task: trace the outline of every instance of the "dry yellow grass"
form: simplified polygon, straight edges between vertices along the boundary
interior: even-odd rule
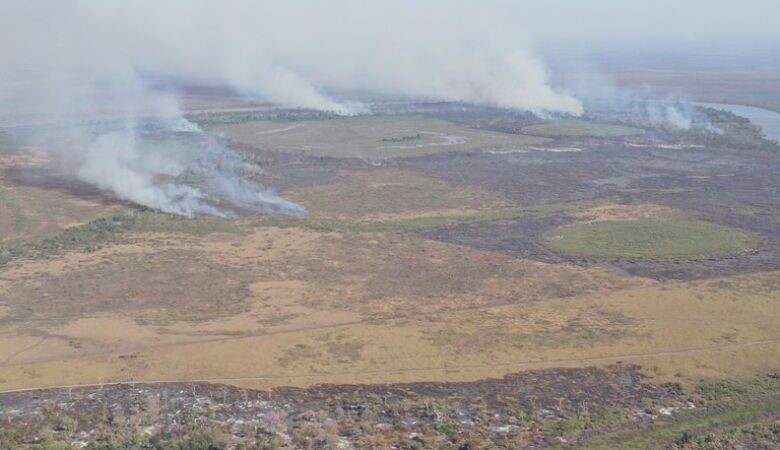
[[[311,217],[346,220],[377,221],[401,220],[433,216],[462,216],[493,208],[508,207],[509,203],[500,195],[474,188],[452,186],[442,181],[411,172],[387,169],[368,172],[346,172],[341,175],[346,179],[341,183],[294,189],[284,192],[288,197],[305,206]]]
[[[531,368],[638,363],[659,380],[695,381],[703,377],[748,377],[759,371],[780,369],[780,273],[764,273],[697,282],[659,282],[617,273],[606,267],[542,263],[425,239],[408,233],[324,232],[306,228],[256,227],[248,220],[238,222],[236,232],[198,235],[152,233],[131,235],[128,242],[108,244],[91,253],[70,253],[48,259],[16,261],[6,267],[0,280],[0,389],[137,380],[210,380],[255,387],[341,382],[354,383],[476,379]],[[296,191],[316,216],[389,221],[504,207],[502,197],[471,189],[456,188],[439,181],[402,171],[380,170],[367,175],[346,174],[351,182]],[[601,220],[676,217],[679,212],[656,206],[603,204],[575,214],[582,220]],[[364,201],[344,206],[342,198],[357,198],[366,193]]]
[[[3,389],[42,385],[90,383],[101,381],[187,379],[213,379],[246,386],[306,385],[323,382],[351,382],[476,379],[528,368],[609,364],[619,362],[642,364],[657,379],[690,382],[709,377],[747,377],[759,371],[777,370],[780,336],[776,327],[780,314],[776,285],[777,272],[704,282],[676,283],[671,286],[648,285],[625,290],[473,310],[444,312],[399,320],[388,319],[279,332],[256,336],[224,338],[207,342],[160,346],[130,354],[105,354],[0,369]]]
[[[571,215],[583,221],[635,220],[638,219],[675,219],[690,218],[683,212],[666,206],[647,203],[632,204],[628,205],[613,203],[605,203],[580,211],[575,211]]]

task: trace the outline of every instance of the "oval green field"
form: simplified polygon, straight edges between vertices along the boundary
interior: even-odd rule
[[[712,257],[720,257],[748,253],[758,246],[758,237],[749,231],[693,220],[663,220],[643,219],[641,220],[614,220],[568,224],[547,232],[541,238],[541,244],[554,252],[583,257],[616,258],[670,259]]]

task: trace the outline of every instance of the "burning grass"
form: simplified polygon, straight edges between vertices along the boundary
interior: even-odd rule
[[[568,224],[544,233],[541,239],[542,244],[553,251],[574,256],[604,258],[681,259],[712,257],[721,257],[748,253],[758,247],[758,237],[750,232],[700,221],[686,220],[668,220],[641,219],[637,220],[609,220],[585,223]]]

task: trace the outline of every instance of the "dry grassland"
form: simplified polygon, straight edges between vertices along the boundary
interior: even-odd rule
[[[59,310],[20,320],[13,304],[6,307],[5,316],[18,318],[3,327],[0,376],[2,389],[44,385],[92,383],[111,380],[218,379],[245,386],[302,385],[323,382],[352,382],[477,379],[532,367],[581,366],[623,361],[641,363],[654,377],[689,382],[704,377],[748,376],[777,366],[779,304],[776,272],[700,282],[663,284],[611,273],[604,269],[537,263],[416,238],[388,234],[344,235],[291,228],[262,228],[246,234],[197,237],[158,236],[154,239],[167,245],[139,251],[138,244],[113,247],[97,252],[99,263],[62,267],[59,260],[26,262],[8,273],[10,278],[25,273],[50,274],[57,292],[80,292],[83,299],[101,298],[102,284],[89,284],[89,276],[105,277],[130,270],[121,256],[140,255],[158,277],[125,301],[91,304],[92,311],[68,308],[69,303],[81,305],[79,296],[59,296]],[[194,281],[218,276],[235,278],[237,297],[230,301]],[[4,298],[27,304],[37,299],[13,281],[4,280]],[[132,288],[117,275],[118,291]]]
[[[461,220],[502,220],[506,199],[477,189],[457,188],[427,177],[403,171],[379,170],[365,173],[344,173],[345,183],[295,190],[291,196],[307,201],[313,218],[384,223],[382,230],[316,227],[304,220],[266,224],[252,217],[223,228],[195,221],[184,228],[155,220],[87,252],[74,251],[42,257],[14,260],[2,268],[0,280],[0,389],[137,380],[212,380],[253,387],[312,384],[326,382],[364,383],[427,380],[472,380],[532,368],[600,365],[621,361],[640,364],[658,380],[691,383],[701,378],[746,377],[780,366],[780,284],[780,274],[772,272],[693,282],[662,282],[625,275],[605,265],[582,267],[563,263],[549,264],[427,239],[411,231],[409,220],[444,216]],[[678,218],[685,214],[655,205],[617,205],[606,203],[537,208],[533,214],[567,213],[586,221],[655,217]],[[81,214],[82,210],[65,207],[69,214]]]

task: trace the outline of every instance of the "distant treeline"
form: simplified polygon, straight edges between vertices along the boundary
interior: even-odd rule
[[[388,138],[384,138],[380,140],[380,142],[391,143],[398,143],[412,141],[421,139],[423,136],[419,133],[417,134],[398,137]]]
[[[192,112],[185,115],[186,119],[203,127],[235,124],[247,122],[263,120],[284,121],[311,120],[321,120],[332,119],[338,117],[337,113],[323,111],[300,109],[292,110],[263,110],[241,111],[209,112]]]

